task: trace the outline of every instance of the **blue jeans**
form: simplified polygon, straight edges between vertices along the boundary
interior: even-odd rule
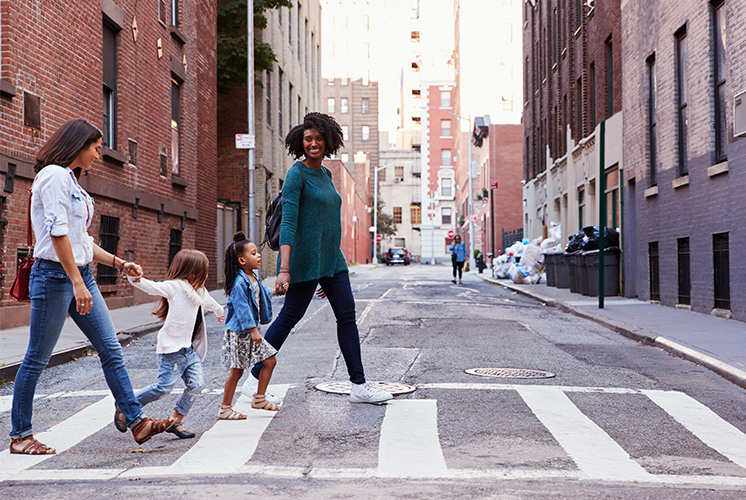
[[[29,285],[31,301],[30,334],[29,343],[25,357],[16,375],[11,415],[12,429],[9,435],[13,438],[22,438],[32,435],[32,407],[38,379],[49,361],[68,313],[89,340],[98,353],[107,383],[130,428],[138,424],[143,417],[140,403],[135,396],[108,308],[98,288],[89,266],[79,267],[84,282],[92,297],[92,310],[84,316],[77,312],[72,283],[60,263],[38,258],[31,270]]]
[[[275,320],[268,329],[265,336],[267,342],[279,351],[292,329],[303,317],[319,283],[322,287],[335,315],[337,323],[337,336],[340,349],[346,363],[351,382],[362,385],[365,381],[360,345],[359,334],[356,322],[355,304],[347,272],[340,272],[333,277],[292,284],[288,289],[283,307]],[[257,363],[252,369],[252,375],[257,379],[263,363]]]
[[[183,416],[187,415],[196,399],[201,393],[204,388],[204,380],[202,364],[200,358],[195,352],[193,347],[188,347],[172,353],[158,354],[158,378],[157,382],[137,392],[137,398],[142,406],[155,401],[169,394],[179,378],[183,379],[186,387],[174,409],[178,413]]]

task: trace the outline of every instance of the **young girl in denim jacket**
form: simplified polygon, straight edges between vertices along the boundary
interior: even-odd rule
[[[231,408],[237,384],[245,370],[251,369],[257,362],[264,362],[259,375],[257,391],[253,395],[251,408],[278,411],[280,406],[268,400],[265,393],[276,363],[275,355],[277,351],[262,338],[259,326],[270,322],[272,317],[271,293],[257,278],[254,271],[259,269],[261,264],[261,255],[254,243],[248,240],[243,232],[239,232],[234,235],[234,242],[227,248],[225,256],[225,292],[228,296],[226,326],[223,344],[222,361],[230,371],[224,387],[223,400],[218,412],[218,419],[235,420],[246,419],[245,415]]]
[[[204,253],[198,250],[186,249],[178,252],[171,263],[165,281],[161,282],[128,277],[134,286],[148,294],[161,297],[159,305],[153,314],[164,322],[157,339],[158,366],[159,371],[157,382],[137,392],[136,395],[142,407],[169,394],[179,378],[183,379],[186,387],[175,407],[171,418],[174,422],[166,431],[182,439],[193,438],[195,434],[184,429],[181,423],[204,388],[204,380],[202,364],[207,350],[204,310],[213,312],[221,323],[224,318],[224,308],[210,296],[204,286],[207,276],[209,260]],[[121,431],[123,422],[118,412],[115,422]]]

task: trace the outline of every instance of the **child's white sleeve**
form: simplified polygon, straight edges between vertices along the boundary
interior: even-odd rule
[[[137,278],[128,275],[127,278],[130,283],[137,288],[150,295],[160,296],[168,299],[172,297],[173,293],[173,287],[167,282],[157,282],[142,278],[138,281],[133,281]]]
[[[224,315],[224,307],[220,304],[205,290],[204,294],[205,298],[205,308],[208,310],[213,312],[216,316],[220,316]]]

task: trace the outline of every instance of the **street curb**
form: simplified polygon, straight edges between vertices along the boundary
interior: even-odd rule
[[[705,367],[729,381],[741,387],[746,389],[746,372],[689,347],[679,344],[664,337],[656,335],[644,329],[582,311],[566,303],[545,297],[537,293],[531,292],[522,287],[502,282],[486,276],[478,276],[488,283],[501,286],[516,293],[541,302],[546,305],[588,320],[593,321],[615,332],[644,344],[658,347],[672,354]]]
[[[86,344],[70,349],[54,352],[50,358],[47,368],[67,363],[71,361],[75,361],[79,358],[85,356],[87,351],[94,350],[90,342]],[[121,346],[125,347],[138,338],[157,330],[162,326],[162,321],[154,322],[117,333],[117,337]],[[6,365],[0,367],[0,384],[4,384],[13,380],[22,362],[22,361]]]

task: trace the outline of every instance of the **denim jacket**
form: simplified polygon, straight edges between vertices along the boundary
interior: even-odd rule
[[[457,244],[454,241],[449,247],[449,251],[451,251],[452,255],[456,256],[456,262],[464,262],[466,257],[466,247],[464,242]]]
[[[237,332],[246,332],[251,329],[270,322],[272,318],[271,291],[262,285],[257,277],[256,282],[259,287],[260,304],[256,304],[253,286],[249,278],[243,271],[239,270],[227,303],[227,313],[225,323],[227,329]]]

